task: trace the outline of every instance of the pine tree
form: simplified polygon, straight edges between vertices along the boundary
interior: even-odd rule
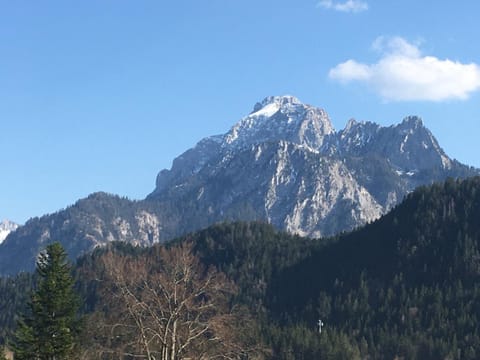
[[[68,263],[66,253],[60,243],[54,243],[46,247],[45,251],[40,254],[37,263],[36,271],[38,276],[38,286],[31,298],[29,305],[30,314],[23,317],[19,324],[14,343],[15,359],[59,360],[72,358],[74,344],[79,325],[77,314],[79,303],[73,288],[74,281],[71,275],[71,267]]]

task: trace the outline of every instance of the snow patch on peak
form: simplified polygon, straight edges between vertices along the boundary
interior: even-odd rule
[[[2,220],[4,221],[0,222],[0,244],[4,241],[9,234],[14,231],[20,226],[8,220]]]
[[[266,98],[260,103],[256,104],[252,113],[242,119],[236,124],[231,129],[226,135],[225,133],[223,148],[229,148],[233,146],[236,148],[246,148],[253,144],[283,140],[298,144],[302,144],[307,145],[313,149],[318,148],[322,145],[324,137],[334,132],[333,127],[326,112],[324,110],[304,104],[295,96],[271,96]]]
[[[254,111],[247,117],[257,116],[255,117],[261,116],[268,117],[272,116],[277,112],[279,111],[280,107],[281,106],[277,103],[273,102],[260,107],[255,106]]]

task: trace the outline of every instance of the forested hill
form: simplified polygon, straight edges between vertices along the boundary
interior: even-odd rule
[[[312,240],[276,231],[273,227],[259,223],[242,223],[220,224],[178,239],[166,246],[191,241],[194,245],[194,251],[204,265],[213,265],[234,281],[238,289],[235,301],[248,309],[261,331],[264,347],[270,349],[272,359],[453,359],[478,359],[480,355],[480,239],[480,177],[462,181],[456,180],[417,189],[387,215],[357,231],[332,238]],[[90,311],[105,300],[95,290],[99,259],[108,248],[82,258],[77,266],[78,288],[82,290],[86,311]],[[116,250],[136,256],[152,256],[163,244],[146,249],[134,248],[129,245],[116,245]],[[0,304],[0,308],[13,312],[12,303]],[[9,282],[4,288],[5,292],[16,290]],[[317,325],[320,319],[324,325],[320,334]]]
[[[288,326],[301,323],[311,329],[320,318],[325,324],[325,330],[337,331],[346,335],[361,352],[366,352],[376,358],[393,359],[397,355],[409,359],[478,359],[480,355],[480,252],[480,177],[462,181],[450,180],[444,183],[418,189],[407,197],[404,202],[378,221],[338,238],[330,245],[315,251],[307,258],[279,274],[270,285],[267,295],[271,317]],[[309,348],[306,344],[299,341],[295,346]]]

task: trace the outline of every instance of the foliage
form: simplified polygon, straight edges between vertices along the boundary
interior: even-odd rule
[[[21,273],[14,277],[10,277],[0,278],[0,345],[5,344],[7,338],[11,338],[16,328],[16,325],[19,319],[18,314],[26,311],[28,296],[31,293],[34,280],[32,274],[26,273]]]
[[[253,308],[260,309],[264,301],[267,284],[284,269],[305,259],[315,248],[319,246],[321,242],[313,242],[309,239],[276,231],[272,226],[257,222],[250,223],[238,222],[229,224],[225,223],[216,225],[202,231],[198,232],[179,240],[181,242],[186,240],[192,242],[196,253],[207,266],[215,266],[235,282],[240,289],[237,299]]]
[[[79,324],[77,317],[78,300],[73,289],[73,279],[71,275],[71,268],[66,259],[67,255],[59,243],[48,245],[45,251],[40,254],[37,263],[38,286],[32,296],[29,304],[30,312],[21,319],[15,337],[14,347],[16,359],[72,359],[74,346]]]
[[[326,328],[346,335],[352,344],[358,347],[362,355],[377,358],[440,359],[476,359],[480,350],[480,285],[480,225],[478,221],[480,214],[480,178],[464,181],[450,181],[418,189],[393,211],[376,222],[357,231],[337,238],[329,245],[313,252],[310,257],[287,269],[269,284],[267,297],[271,317],[283,327],[290,328],[299,322],[314,324],[320,317],[326,324]]]

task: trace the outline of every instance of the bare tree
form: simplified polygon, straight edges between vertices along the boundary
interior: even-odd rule
[[[157,247],[155,256],[129,257],[110,252],[103,256],[104,272],[102,280],[103,287],[104,309],[103,316],[98,314],[95,321],[96,335],[100,340],[102,357],[107,358],[139,358],[151,360],[207,359],[235,359],[244,358],[251,348],[245,341],[245,333],[238,330],[248,323],[248,318],[237,308],[231,306],[232,296],[235,292],[235,287],[224,275],[213,268],[205,269],[192,251],[192,244],[185,243],[171,248]]]

